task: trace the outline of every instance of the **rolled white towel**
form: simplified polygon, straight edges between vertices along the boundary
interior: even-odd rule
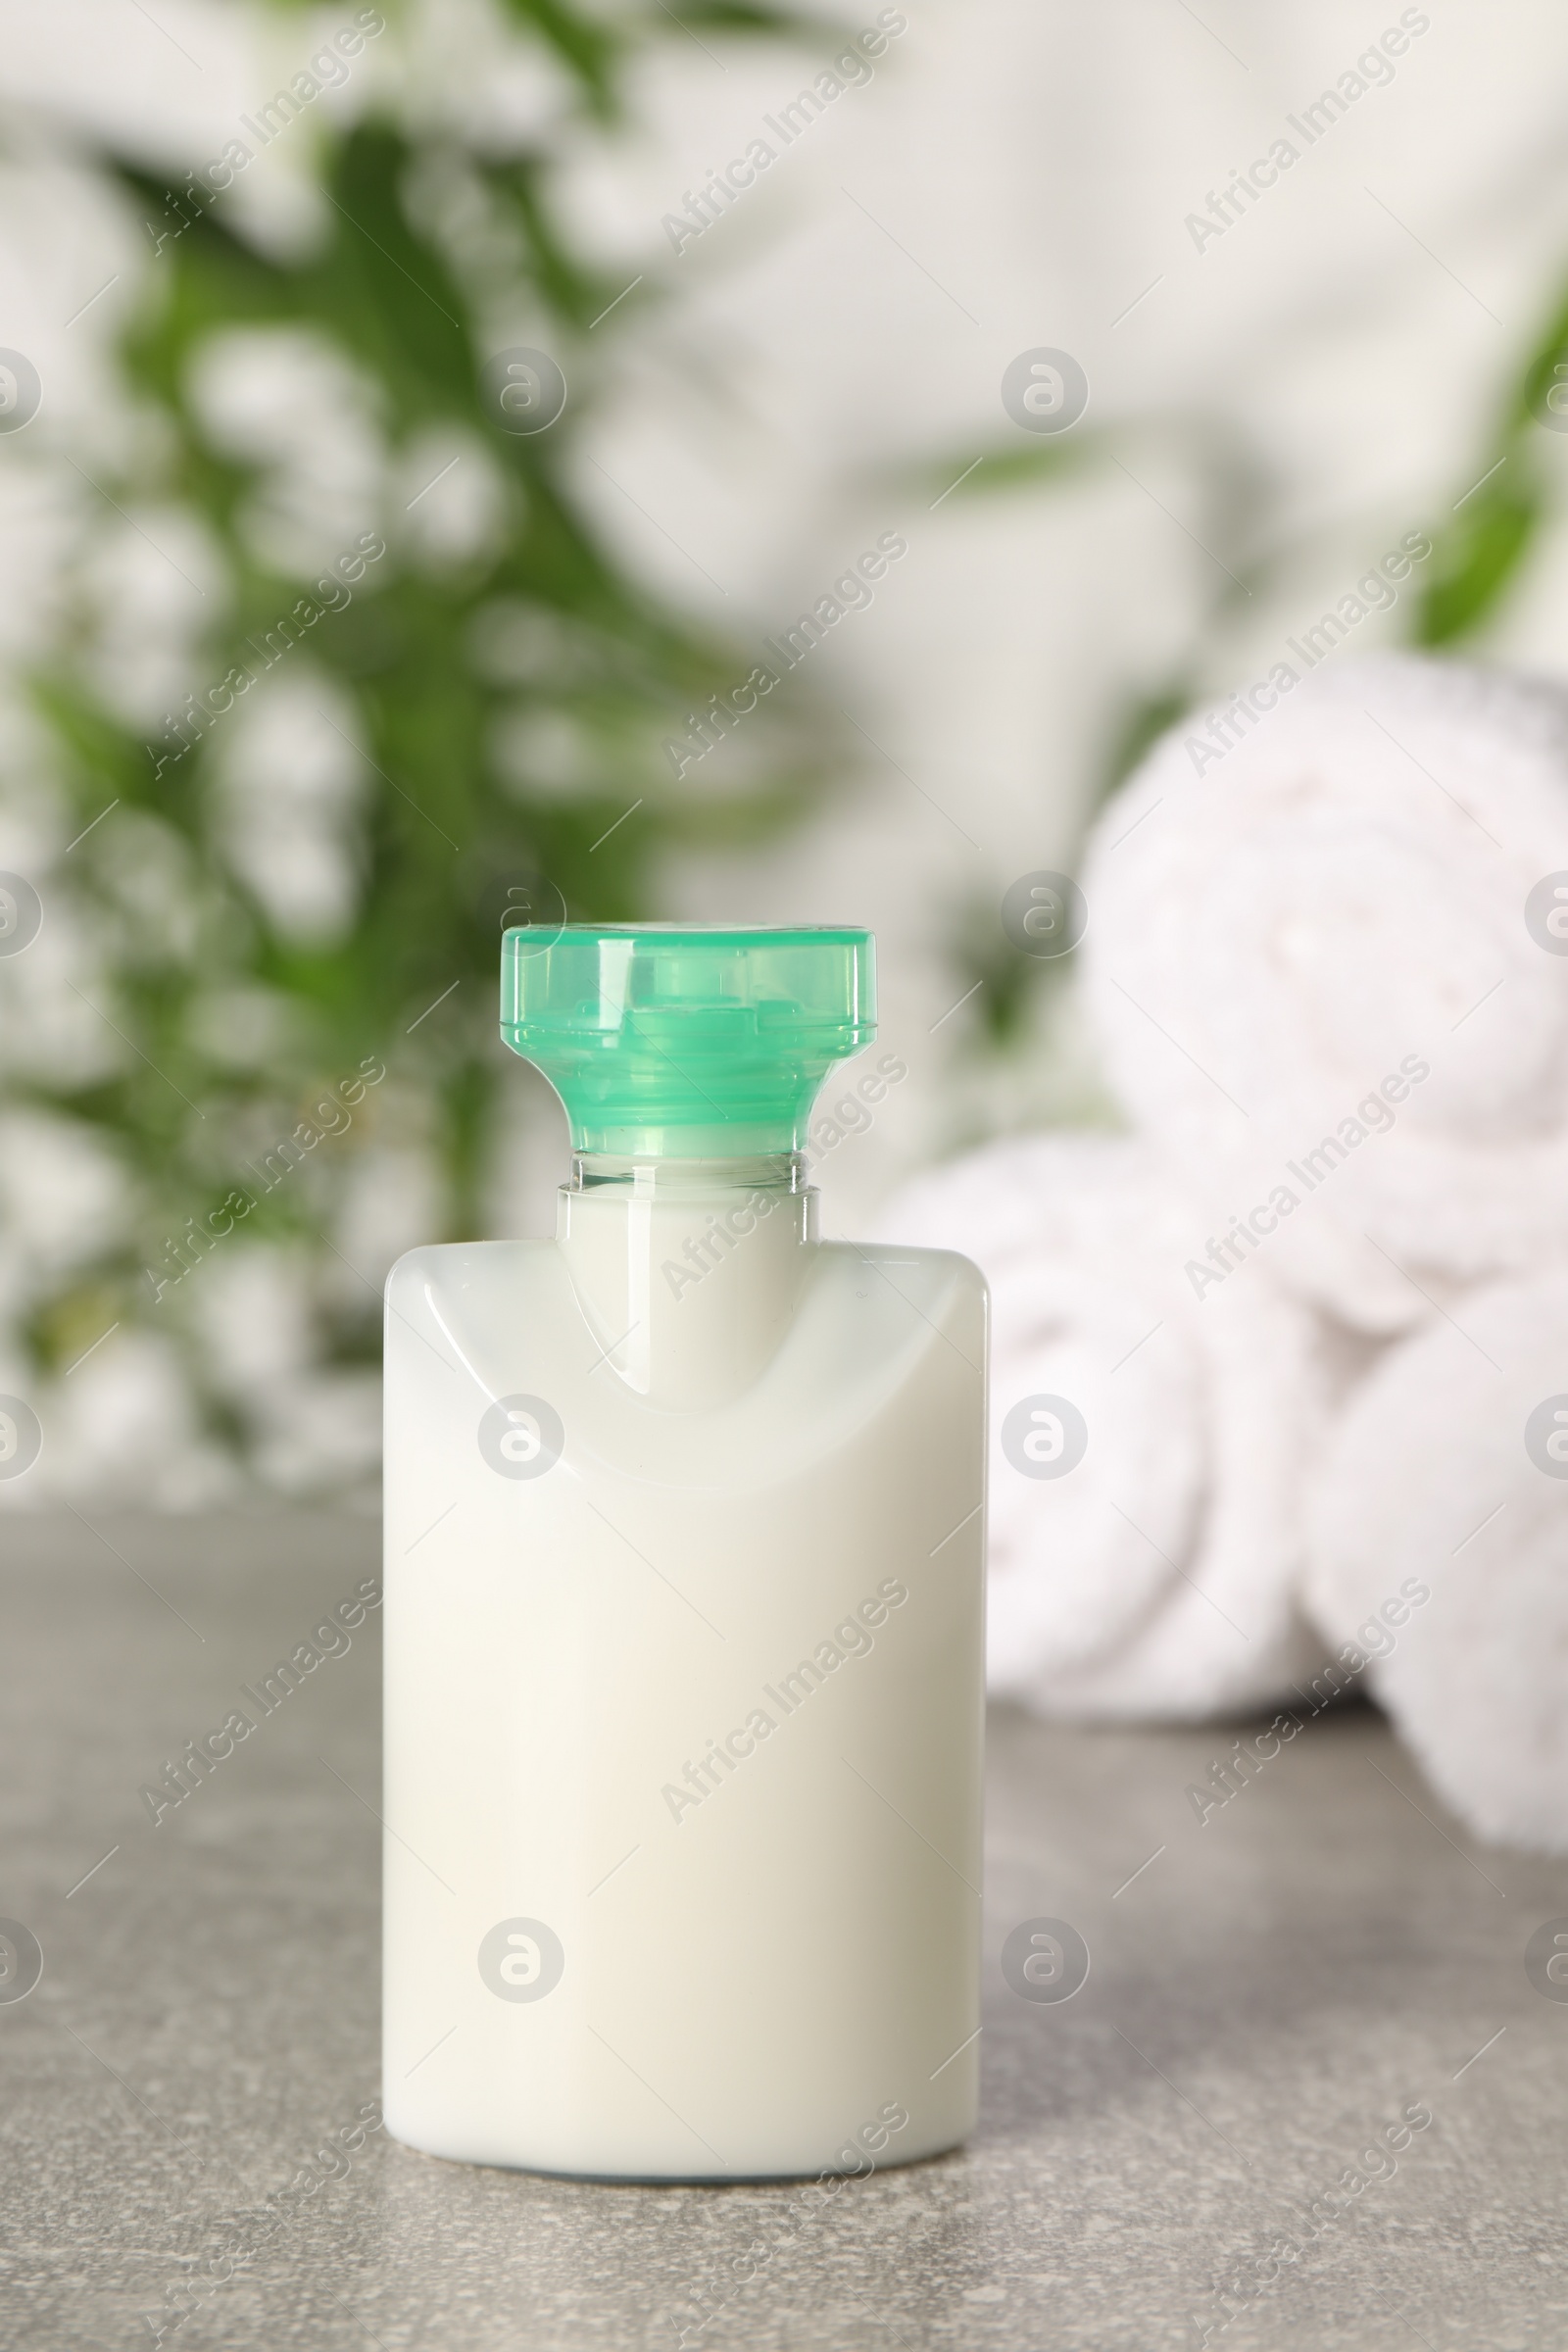
[[[1493,1285],[1456,1301],[1452,1314],[1391,1348],[1346,1410],[1316,1478],[1304,1596],[1335,1660],[1326,1677],[1369,1683],[1447,1805],[1483,1838],[1568,1852],[1568,1276]]]
[[[1303,1467],[1322,1409],[1307,1317],[1264,1279],[1195,1299],[1181,1272],[1190,1217],[1150,1146],[1130,1138],[1078,1135],[997,1144],[913,1182],[884,1212],[882,1239],[962,1250],[989,1276],[993,1302],[989,1667],[993,1688],[1054,1716],[1193,1718],[1263,1704],[1282,1695],[1315,1650],[1292,1603],[1299,1557]]]
[[[1373,1332],[1407,1328],[1458,1287],[1568,1255],[1568,697],[1558,690],[1419,656],[1386,655],[1324,664],[1291,689],[1222,756],[1196,716],[1166,736],[1100,820],[1084,870],[1086,1000],[1121,1102],[1175,1155],[1194,1194],[1204,1241],[1191,1252],[1189,1282],[1210,1298],[1239,1280],[1251,1254],[1346,1322]]]

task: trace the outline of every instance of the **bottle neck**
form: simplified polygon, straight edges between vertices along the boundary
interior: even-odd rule
[[[658,1157],[580,1152],[573,1155],[571,1177],[564,1192],[588,1195],[609,1189],[669,1200],[732,1193],[801,1194],[808,1189],[808,1164],[802,1152],[781,1152],[770,1153],[710,1158]]]
[[[617,1377],[650,1403],[669,1409],[699,1409],[727,1400],[751,1385],[767,1366],[790,1326],[816,1236],[816,1194],[807,1185],[804,1156],[784,1152],[720,1159],[645,1158],[584,1153],[574,1158],[571,1182],[559,1192],[557,1240],[597,1347],[603,1349],[603,1377]]]

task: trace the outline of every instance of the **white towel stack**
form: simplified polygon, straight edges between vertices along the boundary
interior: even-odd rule
[[[996,1146],[914,1183],[886,1218],[884,1238],[963,1250],[983,1266],[993,1293],[989,1652],[993,1687],[1050,1713],[1087,1717],[1198,1717],[1266,1702],[1316,1655],[1291,1598],[1302,1557],[1300,1462],[1313,1447],[1322,1415],[1307,1316],[1269,1285],[1237,1286],[1210,1306],[1194,1298],[1181,1271],[1192,1220],[1155,1152],[1137,1138],[1070,1136]]]
[[[1305,1598],[1343,1672],[1364,1656],[1369,1683],[1447,1803],[1486,1838],[1568,1851],[1568,1278],[1561,1274],[1486,1287],[1461,1300],[1453,1322],[1438,1317],[1392,1348],[1345,1409],[1316,1478]]]
[[[1527,1268],[1568,1244],[1568,954],[1546,951],[1526,925],[1529,894],[1555,872],[1568,881],[1568,696],[1417,656],[1382,656],[1314,672],[1200,777],[1194,773],[1195,721],[1165,739],[1099,824],[1081,881],[1091,913],[1084,951],[1087,1002],[1116,1090],[1136,1124],[1160,1137],[1196,1185],[1243,1221],[1282,1188],[1298,1197],[1266,1241],[1272,1271],[1351,1325],[1382,1332],[1411,1327],[1457,1285]]]
[[[911,1185],[888,1213],[889,1238],[963,1249],[991,1277],[995,1305],[992,1586],[994,1686],[1052,1715],[1187,1717],[1277,1702],[1331,1662],[1385,1702],[1449,1804],[1482,1835],[1568,1850],[1568,694],[1412,655],[1329,664],[1260,715],[1236,706],[1217,730],[1195,716],[1162,741],[1099,822],[1086,863],[1085,1005],[1133,1134],[1002,1143]],[[1019,1455],[1020,1405],[1048,1415],[1035,1454],[1056,1446],[1065,1417],[1035,1397],[1067,1399],[1088,1439],[1065,1474]]]

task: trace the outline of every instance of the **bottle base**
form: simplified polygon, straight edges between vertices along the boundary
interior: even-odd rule
[[[786,2162],[709,2172],[686,2169],[617,2169],[612,2163],[554,2162],[533,2155],[504,2151],[479,2144],[457,2145],[398,2129],[388,2118],[386,2129],[389,2136],[416,2152],[447,2162],[610,2187],[727,2187],[775,2185],[833,2179],[849,2181],[953,2154],[965,2145],[969,2130],[938,2135],[931,2142],[865,2155],[863,2166],[855,2168],[834,2160],[822,2165]]]

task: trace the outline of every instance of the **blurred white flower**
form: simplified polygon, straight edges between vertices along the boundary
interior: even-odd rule
[[[258,986],[240,986],[204,993],[190,1007],[188,1039],[206,1060],[236,1070],[262,1069],[281,1058],[286,1053],[299,1019],[297,1004],[282,992]]]
[[[106,969],[105,943],[98,929],[82,918],[68,882],[47,855],[0,857],[0,864],[31,884],[41,904],[41,926],[24,949],[0,959],[0,1081],[44,1081],[52,1088],[92,1085],[122,1070],[132,1057],[130,1047],[114,1026],[114,984]]]
[[[206,339],[192,363],[188,391],[201,426],[217,452],[262,469],[262,482],[241,509],[241,524],[259,560],[284,576],[306,580],[351,548],[375,522],[381,500],[384,452],[375,388],[326,336],[314,329],[292,325],[226,329]]]
[[[413,439],[399,455],[389,487],[388,510],[391,530],[404,555],[430,571],[455,569],[496,555],[516,524],[518,497],[484,445],[474,434],[455,425],[432,426]]]
[[[584,633],[569,630],[560,614],[516,597],[503,595],[478,608],[469,628],[468,657],[476,675],[493,685],[552,682],[558,684],[581,675],[589,655]]]
[[[373,1471],[379,1445],[379,1382],[369,1372],[326,1373],[318,1370],[310,1253],[292,1246],[238,1242],[216,1251],[191,1279],[189,1312],[201,1340],[214,1388],[231,1403],[245,1428],[255,1468],[264,1485],[293,1495],[334,1489]]]
[[[489,729],[488,752],[497,775],[520,796],[532,800],[569,800],[605,789],[604,763],[582,723],[567,711],[526,704],[503,711]]]
[[[59,637],[67,610],[70,563],[86,526],[85,505],[92,495],[81,482],[13,445],[6,454],[16,461],[0,468],[0,542],[6,550],[6,568],[14,590],[0,599],[0,669],[15,673],[45,657]],[[26,582],[26,594],[15,593],[16,583]]]
[[[356,1153],[345,1177],[337,1214],[336,1246],[350,1268],[337,1267],[335,1281],[327,1277],[340,1302],[352,1308],[365,1305],[364,1284],[355,1280],[356,1272],[378,1287],[397,1258],[441,1230],[444,1182],[432,1152],[402,1143],[396,1147],[373,1145]]]
[[[280,933],[301,945],[327,946],[345,933],[353,919],[360,885],[353,824],[365,774],[352,704],[297,646],[287,656],[293,671],[264,677],[252,687],[230,720],[221,768],[220,846],[232,868],[254,893]]]
[[[204,885],[188,840],[161,817],[122,806],[109,808],[71,855],[91,864],[100,902],[94,917],[98,950],[116,972],[132,972],[189,960],[195,953]]]
[[[265,1486],[298,1495],[340,1486],[374,1469],[379,1445],[379,1384],[373,1373],[323,1373],[318,1367],[310,1253],[293,1246],[241,1242],[218,1250],[191,1280],[189,1313],[199,1334],[214,1388],[238,1412],[256,1470]]]
[[[256,1470],[266,1485],[284,1494],[340,1493],[345,1486],[373,1478],[380,1459],[381,1398],[379,1375],[369,1371],[316,1373],[273,1398],[274,1418],[255,1448]]]
[[[184,1510],[207,1507],[233,1496],[240,1483],[235,1470],[204,1435],[173,1340],[123,1326],[35,1399],[45,1441],[37,1464],[24,1478],[0,1486],[0,1506],[31,1508],[69,1494],[124,1506]]]
[[[60,1275],[111,1249],[129,1228],[134,1195],[125,1166],[105,1142],[102,1130],[56,1112],[30,1107],[14,1107],[0,1114],[0,1225],[13,1249],[8,1280],[0,1284],[11,1307],[23,1291],[35,1295],[49,1288]]]
[[[506,155],[534,144],[573,106],[576,92],[568,76],[540,42],[520,40],[515,19],[495,0],[413,0],[400,23],[404,61],[400,95],[408,119],[423,125],[444,125],[460,144]]]
[[[0,163],[0,281],[4,287],[4,344],[23,353],[38,374],[41,398],[36,417],[7,448],[6,474],[46,462],[56,467],[62,489],[113,514],[97,487],[120,464],[137,425],[138,411],[127,393],[114,347],[140,294],[150,254],[131,206],[58,136],[51,115],[8,116],[6,156]],[[11,9],[0,48],[0,91],[6,82],[21,10]]]
[[[276,1395],[304,1378],[314,1354],[307,1259],[302,1251],[286,1245],[250,1242],[236,1236],[220,1245],[186,1280],[187,1309],[206,1354],[213,1385],[250,1422],[270,1416]]]
[[[78,575],[90,621],[83,665],[110,712],[150,734],[191,686],[201,636],[217,626],[228,600],[226,567],[207,529],[184,508],[134,506],[122,518],[112,514],[81,561]]]

